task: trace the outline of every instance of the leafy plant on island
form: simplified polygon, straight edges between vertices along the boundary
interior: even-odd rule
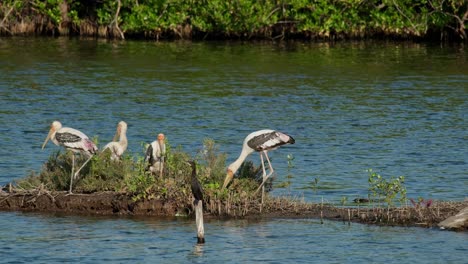
[[[292,154],[289,154],[285,157],[287,157],[287,170],[286,181],[278,184],[275,186],[278,188],[285,188],[287,187],[289,192],[291,191],[290,187],[292,182],[291,181],[294,177],[291,172],[291,171],[295,166],[293,162],[295,158]]]
[[[392,177],[388,180],[383,177],[379,174],[371,169],[367,169],[368,174],[369,192],[369,200],[376,200],[380,202],[383,199],[386,203],[388,208],[393,207],[396,200],[400,202],[400,204],[406,204],[406,188],[404,185],[405,176]]]

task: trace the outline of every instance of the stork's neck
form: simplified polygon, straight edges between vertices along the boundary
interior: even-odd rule
[[[233,174],[235,174],[241,165],[247,157],[247,156],[251,154],[254,150],[244,145],[244,146],[238,159],[228,166],[228,169],[232,171]]]
[[[158,138],[157,143],[157,148],[155,148],[159,151],[156,151],[156,155],[159,159],[160,158],[166,154],[166,147],[164,141],[165,140],[159,140]]]
[[[128,145],[128,141],[126,135],[126,130],[122,130],[119,137],[119,141],[120,145],[121,145],[125,147],[129,146]]]
[[[56,138],[56,131],[54,131],[50,138],[51,140],[55,145],[60,146],[60,145]]]

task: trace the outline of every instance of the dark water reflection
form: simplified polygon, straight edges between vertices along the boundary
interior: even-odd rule
[[[179,145],[193,155],[200,150],[204,138],[213,138],[219,145],[220,151],[228,153],[228,162],[233,161],[239,153],[243,138],[251,131],[266,128],[279,129],[294,136],[297,143],[271,153],[279,182],[286,181],[288,153],[295,156],[291,189],[275,189],[275,194],[289,194],[313,201],[325,200],[337,202],[344,196],[352,198],[367,195],[367,168],[373,168],[386,177],[404,175],[409,197],[464,200],[468,188],[467,165],[467,144],[468,74],[467,55],[463,46],[432,46],[423,44],[359,43],[326,44],[199,43],[108,42],[91,40],[1,38],[0,46],[0,183],[4,184],[38,170],[56,148],[51,144],[44,150],[40,149],[51,121],[60,119],[64,125],[79,128],[91,137],[98,136],[101,145],[112,139],[117,121],[124,120],[128,123],[129,150],[136,155],[142,152],[142,142],[150,142],[162,131],[174,147]],[[3,261],[38,262],[80,261],[84,263],[107,262],[147,262],[157,260],[167,262],[245,262],[261,261],[277,263],[314,261],[339,263],[360,261],[371,262],[459,263],[464,261],[466,235],[411,228],[392,228],[355,225],[349,227],[339,222],[326,222],[323,226],[314,220],[279,220],[255,223],[244,221],[210,221],[205,228],[208,244],[194,248],[194,228],[191,220],[178,220],[60,217],[10,213],[1,213],[1,254]],[[319,183],[316,192],[310,188],[317,177]],[[258,156],[250,157],[258,163]]]

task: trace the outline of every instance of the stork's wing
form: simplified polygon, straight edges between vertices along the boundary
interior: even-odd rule
[[[118,153],[119,149],[119,147],[118,142],[110,142],[104,146],[103,151],[107,149],[109,149],[112,155],[119,156],[123,153]]]
[[[281,138],[279,134],[279,132],[274,131],[272,132],[266,133],[258,135],[254,137],[247,142],[248,146],[257,151],[272,149],[279,146],[283,145],[287,142],[284,142]]]
[[[63,133],[57,132],[55,136],[56,140],[61,143],[64,144],[71,143],[75,143],[81,141],[82,139],[80,136],[72,133],[66,132]]]

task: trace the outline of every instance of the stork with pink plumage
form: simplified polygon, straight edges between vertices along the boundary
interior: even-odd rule
[[[42,150],[50,139],[55,145],[64,147],[68,150],[72,150],[72,169],[70,178],[70,182],[69,193],[72,194],[72,189],[73,179],[77,177],[85,165],[90,161],[94,154],[96,154],[98,150],[97,146],[83,133],[80,131],[72,128],[66,127],[62,127],[62,124],[58,121],[53,121],[49,132],[42,146]],[[75,153],[80,153],[88,158],[81,166],[76,172],[74,172],[75,164]]]

